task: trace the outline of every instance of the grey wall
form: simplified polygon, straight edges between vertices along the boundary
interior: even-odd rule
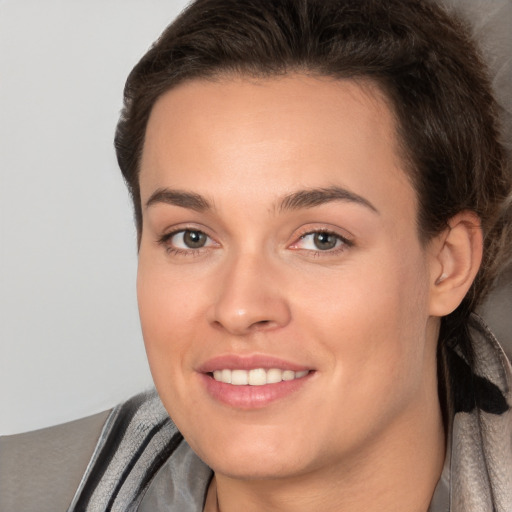
[[[0,434],[11,434],[70,420],[105,409],[151,384],[140,333],[135,296],[136,247],[130,203],[113,153],[112,140],[127,72],[184,5],[185,0],[91,0],[76,2],[61,0],[0,0],[0,430]]]

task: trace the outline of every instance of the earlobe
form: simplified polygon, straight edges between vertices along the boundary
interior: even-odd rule
[[[432,259],[430,263],[431,273],[430,300],[430,315],[439,317],[447,315],[454,311],[461,302],[468,291],[479,269],[482,257],[483,240],[480,219],[474,212],[464,211],[451,218],[446,229],[432,241]]]

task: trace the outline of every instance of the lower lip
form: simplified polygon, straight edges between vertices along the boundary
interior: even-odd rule
[[[242,385],[233,385],[224,383],[217,381],[209,374],[200,374],[203,382],[209,395],[217,401],[232,407],[242,409],[257,409],[265,407],[278,400],[288,397],[301,389],[310,379],[314,372],[311,372],[304,377],[288,381],[282,381],[278,383],[258,386]]]

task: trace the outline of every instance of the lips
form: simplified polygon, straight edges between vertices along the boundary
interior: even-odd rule
[[[308,382],[315,372],[312,368],[302,365],[272,357],[260,355],[246,356],[226,355],[211,359],[198,368],[199,375],[210,397],[217,401],[235,408],[246,409],[257,409],[265,407],[278,400],[296,393]]]

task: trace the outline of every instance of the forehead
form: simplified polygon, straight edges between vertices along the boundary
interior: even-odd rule
[[[214,81],[198,80],[187,82],[164,94],[156,103],[149,119],[141,162],[141,191],[143,204],[156,188],[166,187],[192,189],[205,196],[212,195],[232,201],[234,189],[243,201],[265,197],[270,201],[278,194],[292,193],[295,188],[342,186],[377,203],[391,193],[404,199],[404,204],[397,202],[396,206],[415,210],[415,194],[405,172],[399,149],[394,116],[383,95],[375,84],[298,75],[257,80],[240,77]]]

